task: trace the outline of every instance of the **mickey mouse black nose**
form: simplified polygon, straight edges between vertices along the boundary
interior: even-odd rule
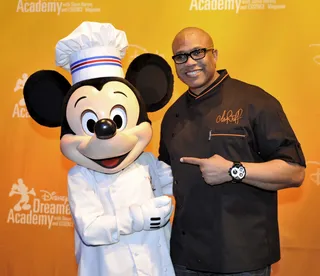
[[[113,137],[116,133],[117,128],[116,125],[113,120],[107,119],[102,119],[98,121],[97,121],[94,128],[95,133],[98,139],[109,139]]]

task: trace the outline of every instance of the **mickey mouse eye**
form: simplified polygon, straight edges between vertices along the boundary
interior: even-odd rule
[[[124,107],[120,105],[116,105],[111,111],[110,115],[110,119],[114,121],[116,125],[118,130],[120,131],[124,129],[126,129],[125,128],[127,124],[127,116],[126,111]]]
[[[83,113],[81,121],[82,127],[84,131],[87,135],[93,136],[94,134],[94,128],[95,124],[98,120],[98,119],[95,113],[91,111],[85,111],[87,112]]]

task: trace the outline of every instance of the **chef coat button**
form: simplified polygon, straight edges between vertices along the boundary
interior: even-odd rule
[[[177,179],[176,181],[175,179],[174,184],[177,185],[178,183]]]
[[[161,247],[161,244],[158,244],[158,247]]]
[[[182,235],[186,235],[185,231],[182,231]]]
[[[167,268],[164,268],[165,273],[167,270]]]
[[[175,113],[177,114],[174,116],[179,117],[179,113]]]

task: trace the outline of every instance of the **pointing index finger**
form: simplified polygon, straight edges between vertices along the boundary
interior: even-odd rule
[[[202,159],[193,157],[182,157],[180,160],[181,163],[184,163],[196,165],[201,165],[202,163]]]

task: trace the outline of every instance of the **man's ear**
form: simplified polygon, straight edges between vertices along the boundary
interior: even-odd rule
[[[138,90],[142,97],[145,103],[148,112],[153,112],[159,110],[163,107],[168,103],[172,96],[173,88],[173,84],[174,80],[171,68],[164,58],[158,55],[154,54],[147,53],[139,56],[134,59],[130,64],[126,73],[125,78]]]
[[[213,55],[214,57],[216,63],[218,59],[218,51],[216,48],[213,52]]]
[[[35,121],[41,125],[49,127],[56,127],[61,126],[62,108],[65,96],[71,87],[70,83],[68,81],[64,76],[59,73],[55,71],[49,70],[41,70],[32,74],[27,80],[24,86],[23,93],[27,109],[30,115]]]

